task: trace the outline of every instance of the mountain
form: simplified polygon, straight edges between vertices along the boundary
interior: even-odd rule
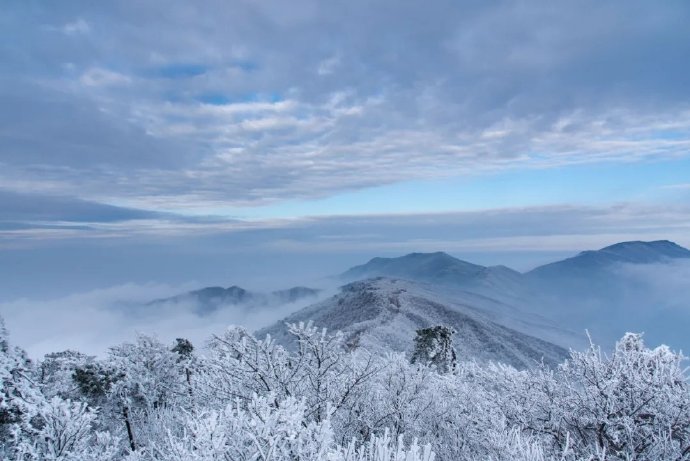
[[[305,299],[317,297],[321,290],[300,286],[287,289],[274,291],[269,294],[281,303],[293,303]]]
[[[507,327],[492,320],[488,314],[480,309],[457,302],[452,302],[435,292],[433,286],[405,280],[380,277],[351,283],[342,287],[340,293],[330,298],[293,313],[282,321],[258,331],[257,336],[262,337],[268,334],[279,342],[289,346],[291,339],[285,323],[312,322],[331,331],[341,330],[345,335],[347,344],[353,347],[364,347],[373,351],[410,351],[417,329],[438,325],[450,326],[456,330],[455,345],[461,359],[470,358],[482,361],[497,361],[510,364],[520,368],[532,367],[542,360],[552,365],[560,362],[567,354],[565,349],[555,344]]]
[[[690,250],[687,249],[667,240],[646,242],[640,241],[621,242],[595,251],[583,251],[574,257],[541,266],[534,269],[526,274],[531,279],[545,279],[581,277],[591,277],[593,273],[608,269],[617,264],[646,264],[667,262],[676,259],[690,258]]]
[[[152,301],[146,305],[151,306],[188,305],[196,312],[201,315],[210,313],[226,306],[246,305],[248,307],[268,307],[297,302],[297,301],[316,298],[320,292],[320,290],[299,286],[267,293],[259,292],[251,292],[238,286],[234,285],[228,288],[218,287],[208,287],[171,297]]]
[[[616,304],[616,300],[624,293],[639,288],[630,285],[630,268],[658,267],[658,273],[673,263],[690,261],[690,250],[666,240],[648,242],[636,241],[618,243],[595,251],[584,251],[573,257],[541,266],[526,273],[524,277],[532,291],[554,298],[573,297],[580,298],[585,297]],[[649,273],[651,279],[655,274]]]
[[[453,257],[443,252],[434,253],[412,253],[398,258],[385,258],[377,257],[372,259],[364,265],[356,266],[340,275],[344,280],[355,280],[380,276],[395,277],[413,280],[419,280],[439,282],[458,282],[478,276],[486,267],[470,263]]]
[[[527,286],[524,282],[522,274],[505,266],[483,266],[458,259],[443,252],[433,253],[412,253],[404,256],[393,258],[373,258],[367,263],[350,269],[340,275],[341,280],[352,281],[381,276],[426,282],[447,287],[458,288],[492,297],[498,297],[504,301],[513,302],[530,296],[523,292]]]
[[[412,253],[404,256],[392,258],[374,258],[365,264],[353,267],[340,275],[341,279],[347,281],[361,280],[372,277],[385,277],[405,279],[432,285],[435,292],[444,294],[446,299],[458,300],[493,313],[500,310],[499,322],[511,328],[518,324],[525,323],[524,314],[532,312],[542,315],[543,311],[534,307],[535,292],[523,274],[505,266],[483,266],[458,259],[443,252],[433,253]],[[581,335],[570,332],[566,334],[548,335],[549,340],[554,340],[565,347],[578,346],[582,343]],[[542,317],[536,324],[550,325],[540,330],[548,330],[549,334],[556,330],[566,330]],[[534,334],[533,328],[528,328],[522,332]]]
[[[433,292],[451,304],[460,303],[480,311],[492,321],[506,327],[568,347],[580,348],[585,330],[589,331],[596,342],[608,348],[627,331],[644,332],[650,344],[666,343],[672,347],[690,350],[690,344],[683,325],[690,324],[690,310],[686,300],[690,298],[690,250],[666,240],[646,242],[622,242],[594,251],[585,251],[571,258],[544,265],[524,274],[503,266],[483,266],[460,260],[445,253],[414,253],[395,258],[375,258],[363,265],[354,267],[340,275],[344,280],[359,280],[369,277],[382,276],[406,279],[427,284]]]
[[[534,295],[533,304],[536,312],[574,331],[588,330],[596,342],[609,347],[627,331],[644,332],[647,339],[651,344],[664,343],[676,349],[690,350],[690,341],[687,337],[685,325],[690,324],[690,311],[687,300],[690,295],[690,251],[668,240],[646,242],[636,241],[619,243],[594,251],[584,251],[573,257],[541,266],[525,274],[525,279]]]

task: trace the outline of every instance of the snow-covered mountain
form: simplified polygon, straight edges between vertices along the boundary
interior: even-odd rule
[[[546,363],[557,364],[567,355],[565,349],[547,341],[504,326],[491,319],[491,313],[458,300],[452,301],[437,292],[432,285],[405,280],[380,277],[351,283],[344,286],[339,294],[296,312],[279,322],[257,332],[259,338],[269,334],[278,341],[287,345],[293,344],[284,323],[309,322],[332,331],[341,330],[346,336],[347,343],[353,347],[361,346],[374,351],[396,350],[407,351],[412,345],[417,329],[438,325],[450,326],[456,330],[455,345],[460,357],[475,359],[481,361],[498,361],[522,368],[531,367],[543,359]]]
[[[414,253],[395,258],[375,258],[340,275],[341,280],[351,282],[335,297],[312,305],[287,317],[289,322],[313,320],[317,326],[344,330],[351,340],[363,342],[374,348],[389,347],[395,350],[407,350],[417,328],[449,322],[460,331],[466,354],[482,359],[500,360],[524,366],[528,357],[547,351],[533,345],[532,340],[538,338],[551,346],[580,349],[586,345],[585,330],[589,331],[596,342],[609,347],[627,331],[644,332],[650,344],[666,343],[675,348],[690,350],[685,328],[690,322],[690,284],[684,274],[690,275],[690,251],[669,241],[624,242],[595,251],[585,251],[571,258],[545,265],[523,274],[504,266],[484,266],[461,260],[445,253]],[[228,288],[210,287],[150,303],[154,305],[188,305],[202,316],[230,306],[267,308],[294,303],[294,309],[316,300],[318,290],[301,287],[267,293],[252,292],[233,286]],[[281,322],[262,331],[282,335],[286,332]],[[505,338],[517,338],[517,346]],[[549,360],[556,357],[551,353],[543,355]],[[498,345],[513,344],[504,349]]]
[[[303,300],[314,300],[319,294],[321,290],[299,286],[287,289],[273,291],[268,293],[248,291],[238,286],[234,285],[227,288],[219,287],[208,287],[167,298],[150,301],[147,306],[182,305],[190,306],[199,314],[207,314],[215,311],[225,306],[245,305],[249,307],[268,307],[297,302]]]
[[[340,275],[341,279],[348,281],[377,277],[398,278],[422,283],[434,296],[442,298],[446,305],[456,305],[468,306],[500,325],[542,338],[565,347],[581,347],[585,342],[584,330],[573,332],[541,315],[535,314],[534,300],[538,298],[527,282],[524,275],[505,266],[483,266],[464,261],[442,252],[433,253],[414,253],[394,258],[374,258],[367,263],[350,269]]]

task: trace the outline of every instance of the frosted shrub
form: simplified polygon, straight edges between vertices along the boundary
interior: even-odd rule
[[[396,440],[391,437],[388,431],[385,431],[384,435],[370,438],[369,442],[365,443],[358,447],[354,441],[346,448],[342,448],[336,451],[330,458],[331,461],[434,461],[435,455],[431,450],[430,444],[420,447],[415,439],[408,449],[406,449],[403,442],[403,437],[401,434]]]
[[[412,362],[403,353],[373,356],[362,348],[347,351],[341,334],[331,334],[310,324],[289,325],[295,348],[284,348],[269,338],[261,341],[242,328],[232,328],[210,341],[206,355],[198,355],[188,341],[168,346],[142,335],[134,343],[115,346],[103,361],[68,351],[50,355],[36,368],[20,349],[9,347],[5,330],[0,327],[0,459],[11,461],[412,461],[641,461],[690,460],[690,391],[681,356],[664,347],[646,348],[640,335],[626,334],[609,356],[593,345],[584,352],[576,352],[555,370],[543,366],[519,371],[509,366],[462,361],[443,370],[429,360]]]
[[[304,419],[306,408],[304,403],[291,398],[282,401],[278,408],[271,402],[275,399],[255,396],[246,407],[238,402],[228,406],[221,412],[209,411],[197,416],[189,415],[181,434],[170,433],[166,442],[153,448],[151,459],[189,461],[202,460],[206,461],[231,459],[273,461],[302,460],[319,460],[326,459],[332,444],[332,433],[327,421],[320,423],[313,422],[306,423]]]

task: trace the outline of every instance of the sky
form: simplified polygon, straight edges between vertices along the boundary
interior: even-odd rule
[[[481,264],[504,264],[523,270],[581,251],[625,240],[669,239],[690,247],[690,4],[685,1],[385,1],[179,1],[57,2],[7,0],[0,12],[0,301],[62,299],[116,286],[168,286],[170,291],[210,284],[281,287],[320,279],[376,256],[440,250]]]

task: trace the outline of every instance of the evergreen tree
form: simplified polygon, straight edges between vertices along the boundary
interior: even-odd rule
[[[446,373],[455,369],[457,364],[457,357],[452,342],[452,335],[456,332],[452,329],[445,326],[434,326],[434,327],[419,329],[416,332],[417,335],[414,340],[414,350],[411,359],[411,363],[417,363],[428,364],[435,367],[439,373]]]

